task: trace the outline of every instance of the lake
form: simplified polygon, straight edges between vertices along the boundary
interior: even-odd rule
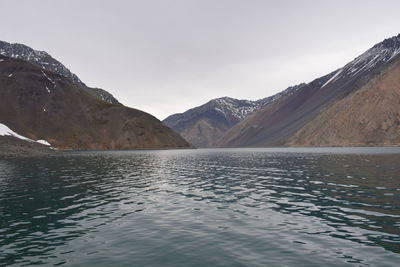
[[[187,150],[83,152],[74,152],[53,156],[0,159],[0,266],[29,266],[34,265],[55,266],[284,266],[397,266],[400,262],[400,148],[267,148],[263,149],[209,149]]]

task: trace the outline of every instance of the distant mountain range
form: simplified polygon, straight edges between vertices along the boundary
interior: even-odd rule
[[[41,140],[58,149],[136,149],[159,148],[189,148],[189,144],[177,134],[154,117],[144,112],[123,106],[109,93],[101,89],[87,87],[80,79],[63,65],[45,52],[34,50],[24,45],[0,42],[0,124],[3,128],[12,130],[15,139],[17,135],[34,140]],[[10,137],[0,136],[2,147],[9,143]],[[19,147],[21,142],[17,142]]]
[[[289,95],[296,91],[299,86],[293,86],[295,87],[290,87],[284,91],[272,96],[255,101],[247,100],[241,100],[228,97],[225,97],[214,99],[201,106],[189,110],[183,113],[172,115],[166,118],[163,122],[180,134],[193,145],[197,147],[211,147],[214,145],[215,141],[222,137],[228,130],[241,121],[251,113],[261,108],[267,104],[272,103],[281,97],[287,95]]]
[[[277,146],[359,146],[400,145],[400,34],[377,44],[343,67],[313,81],[307,84],[302,84],[289,88],[274,96],[256,101],[240,100],[229,98],[215,99],[201,106],[189,110],[183,113],[170,116],[164,120],[166,124],[179,133],[190,142],[199,147],[254,147]]]

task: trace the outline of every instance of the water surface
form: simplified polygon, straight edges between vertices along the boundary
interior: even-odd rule
[[[5,159],[0,160],[0,266],[60,265],[71,266],[335,266],[397,266],[400,260],[400,148],[301,148],[283,149],[232,149],[101,152],[76,152],[58,156]]]

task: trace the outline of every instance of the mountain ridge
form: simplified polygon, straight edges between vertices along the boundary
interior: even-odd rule
[[[326,75],[316,79],[309,83],[299,90],[293,96],[282,99],[281,103],[268,105],[251,116],[248,117],[233,127],[222,137],[216,142],[216,146],[228,147],[257,146],[275,146],[296,145],[296,141],[287,142],[288,139],[323,111],[328,106],[350,95],[367,84],[375,77],[381,75],[383,71],[395,61],[399,60],[400,52],[400,33],[399,35],[386,39],[366,51],[344,66]]]
[[[184,112],[171,115],[162,121],[171,128],[183,136],[184,138],[197,147],[210,147],[214,146],[215,141],[225,134],[228,130],[250,114],[266,105],[274,102],[284,96],[291,95],[303,85],[303,82],[302,84],[291,86],[286,89],[271,96],[256,100],[238,99],[227,97],[222,97],[213,99],[202,105],[195,107]],[[204,132],[207,132],[205,136],[198,138],[199,135],[204,135]]]
[[[364,145],[381,146],[400,146],[400,59],[400,57],[387,67],[381,74],[376,76],[358,90],[347,97],[340,99],[328,107],[322,112],[286,141],[285,145],[294,146],[312,146],[316,145],[323,146],[330,144],[337,146],[360,146]]]
[[[107,102],[89,92],[78,83],[65,76],[21,59],[12,58],[0,55],[0,122],[8,127],[13,131],[32,140],[44,140],[56,148],[65,150],[77,150],[132,149],[190,148],[192,146],[153,116],[142,111]]]
[[[181,134],[184,138],[197,147],[206,147],[214,140],[218,138],[228,129],[244,118],[247,114],[252,112],[263,104],[261,101],[240,100],[228,97],[223,97],[214,99],[198,107],[193,108],[183,113],[175,114],[172,115],[163,120],[164,123],[177,132]],[[203,138],[191,138],[194,136],[199,136],[201,131]]]
[[[27,45],[16,43],[9,43],[4,41],[0,41],[0,55],[12,58],[19,59],[29,62],[42,68],[59,74],[71,80],[74,84],[78,84],[85,90],[89,93],[98,98],[104,101],[114,104],[120,104],[120,102],[110,93],[102,89],[89,87],[81,81],[79,77],[73,73],[66,67],[60,62],[52,57],[51,55],[44,51],[35,50]]]

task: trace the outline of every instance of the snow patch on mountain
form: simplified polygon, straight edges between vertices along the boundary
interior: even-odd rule
[[[54,72],[67,78],[73,82],[81,87],[92,95],[112,104],[119,104],[118,100],[113,97],[110,93],[104,90],[100,89],[87,87],[80,79],[61,63],[52,57],[47,53],[43,51],[35,50],[25,45],[16,43],[17,44],[12,44],[4,41],[0,41],[0,55],[6,56],[11,58],[24,60],[38,66],[44,70]],[[47,77],[52,83],[54,88],[56,87],[54,82],[43,72],[43,75]]]
[[[37,140],[36,142],[47,146],[51,146],[51,144],[45,140]]]
[[[268,104],[275,102],[283,97],[291,95],[301,88],[305,83],[290,87],[283,91],[272,96],[261,99],[255,101],[247,100],[241,100],[229,97],[225,97],[214,99],[209,102],[210,104],[214,105],[214,110],[224,115],[225,117],[232,116],[239,120],[243,119],[251,113],[263,107]]]
[[[56,84],[50,77],[49,78],[47,74],[46,76],[46,74],[42,69],[42,73],[47,80],[51,83],[52,83],[53,87],[56,88]],[[49,89],[48,89],[46,85],[46,88],[49,92],[50,93]]]
[[[331,84],[344,78],[351,78],[362,73],[366,73],[381,64],[384,64],[390,62],[400,54],[400,35],[387,39],[382,42],[377,44],[347,64],[342,68],[335,73],[328,81],[323,84],[321,88],[323,88],[329,84]]]
[[[328,84],[335,81],[338,77],[339,75],[343,70],[344,69],[341,69],[335,73],[335,75],[330,78],[327,82],[323,84],[321,88],[323,88]]]
[[[260,104],[255,101],[244,100],[240,100],[232,98],[226,97],[216,99],[212,100],[213,104],[215,105],[214,110],[219,112],[223,114],[225,116],[233,116],[240,120],[242,119],[250,113],[257,109],[260,105]]]
[[[35,50],[25,45],[21,44],[13,44],[2,41],[0,41],[0,54],[12,58],[24,60],[39,66],[47,70],[55,72],[65,77],[70,78],[75,84],[85,85],[80,79],[61,63],[53,58],[46,52],[42,51]]]
[[[5,125],[1,123],[0,124],[0,136],[12,136],[25,141],[32,142],[36,142],[44,145],[51,146],[51,144],[45,140],[39,140],[35,141],[33,140],[18,134],[13,131],[8,127]]]

